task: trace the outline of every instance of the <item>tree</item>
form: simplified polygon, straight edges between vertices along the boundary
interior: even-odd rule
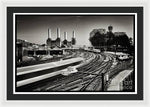
[[[105,42],[105,34],[100,34],[98,31],[96,32],[95,33],[92,37],[91,35],[89,39],[91,43],[95,48],[101,47],[99,46],[104,46]]]
[[[131,37],[129,38],[130,44],[131,45],[133,45],[133,38]]]
[[[120,46],[128,48],[130,46],[130,42],[128,37],[125,33],[124,35],[120,35],[115,37],[114,42],[115,40],[115,44],[116,46],[120,45]]]
[[[115,43],[114,38],[115,37],[113,33],[113,32],[107,32],[106,43],[107,41],[107,46],[115,45],[113,44]]]

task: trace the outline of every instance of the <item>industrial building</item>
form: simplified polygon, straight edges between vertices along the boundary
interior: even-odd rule
[[[48,29],[48,37],[46,41],[46,44],[42,45],[37,44],[33,43],[31,43],[26,40],[17,39],[16,44],[16,54],[17,62],[19,62],[23,61],[23,58],[24,56],[35,57],[38,55],[53,55],[51,56],[58,55],[63,55],[65,49],[62,48],[64,48],[73,47],[71,46],[75,45],[76,41],[75,35],[75,31],[73,31],[72,38],[70,41],[67,39],[67,32],[64,32],[64,40],[62,41],[60,34],[60,30],[61,29],[57,28],[56,33],[57,34],[57,38],[54,40],[52,40],[51,35],[51,29]]]
[[[67,40],[67,32],[64,32],[64,38],[63,42],[60,36],[60,30],[58,27],[56,33],[57,31],[57,38],[54,40],[52,40],[51,35],[51,31],[52,30],[48,29],[48,39],[46,40],[46,44],[48,47],[53,49],[54,48],[68,47],[72,47],[72,45],[75,45],[76,41],[75,35],[75,31],[73,31],[73,33],[72,40],[70,41]]]

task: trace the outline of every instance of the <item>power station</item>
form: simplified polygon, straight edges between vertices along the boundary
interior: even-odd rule
[[[51,35],[51,29],[48,29],[48,39],[46,41],[46,45],[50,48],[54,48],[58,47],[56,48],[67,47],[72,47],[70,46],[75,45],[76,41],[75,35],[75,31],[73,31],[72,38],[72,40],[70,41],[67,40],[67,32],[64,32],[64,40],[62,41],[60,37],[60,28],[57,28],[56,32],[57,34],[57,38],[54,40],[52,40]]]

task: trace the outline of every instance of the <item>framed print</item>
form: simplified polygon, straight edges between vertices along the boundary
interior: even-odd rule
[[[143,100],[143,27],[143,7],[7,7],[7,100]]]

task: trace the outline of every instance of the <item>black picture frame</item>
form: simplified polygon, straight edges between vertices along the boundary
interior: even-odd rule
[[[7,100],[143,100],[143,54],[143,36],[144,38],[143,31],[143,7],[7,7]],[[136,13],[137,15],[137,94],[91,94],[14,94],[13,91],[13,81],[14,77],[13,74],[15,68],[16,70],[16,66],[14,69],[14,62],[13,53],[14,49],[13,44],[14,40],[13,35],[14,32],[13,31],[14,26],[13,21],[13,14],[16,13]]]

